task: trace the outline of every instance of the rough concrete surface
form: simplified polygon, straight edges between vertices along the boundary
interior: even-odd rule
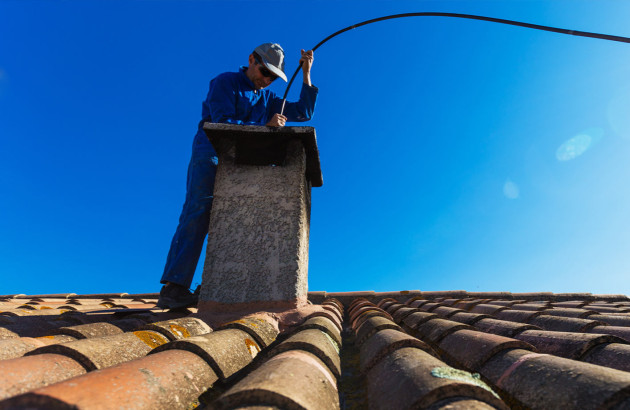
[[[310,184],[305,177],[306,161],[302,141],[293,140],[288,142],[286,162],[281,166],[260,166],[235,164],[233,148],[219,154],[219,164],[215,186],[214,199],[210,222],[210,229],[200,297],[200,301],[210,301],[222,303],[241,303],[259,301],[288,301],[307,297],[308,244],[310,217]]]

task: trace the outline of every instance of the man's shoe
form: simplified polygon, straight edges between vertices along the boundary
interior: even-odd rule
[[[196,298],[186,287],[173,283],[167,283],[161,289],[159,298],[156,304],[157,307],[164,309],[173,309],[184,308],[196,305],[198,300],[198,295]]]

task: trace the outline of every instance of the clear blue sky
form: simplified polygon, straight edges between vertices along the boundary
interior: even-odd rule
[[[314,120],[307,124],[316,127],[325,185],[313,191],[309,281],[310,290],[340,291],[421,289],[428,290],[593,292],[630,294],[630,45],[563,35],[476,21],[440,18],[412,18],[379,23],[348,32],[324,45],[315,55],[313,82],[321,89]],[[157,292],[164,262],[183,202],[185,177],[192,141],[209,80],[221,72],[237,70],[257,44],[269,41],[281,43],[288,55],[287,72],[294,72],[301,48],[310,48],[333,31],[366,19],[402,12],[441,11],[477,14],[573,29],[629,36],[630,2],[602,0],[498,1],[160,1],[74,0],[58,1],[0,0],[0,293]],[[277,81],[271,88],[281,95],[286,85]],[[294,86],[290,95],[295,98],[300,86]],[[201,264],[194,282],[201,282]]]

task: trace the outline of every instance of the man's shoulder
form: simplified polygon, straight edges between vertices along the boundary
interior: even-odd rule
[[[222,81],[234,81],[238,79],[241,73],[237,72],[225,72],[216,76],[213,80]]]

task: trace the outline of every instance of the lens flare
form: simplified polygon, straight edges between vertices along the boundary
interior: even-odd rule
[[[503,187],[503,192],[505,196],[509,199],[515,199],[519,198],[520,194],[519,186],[512,181],[508,179],[505,183]]]
[[[597,142],[601,139],[603,132],[600,128],[590,128],[580,133],[566,141],[556,150],[556,157],[558,161],[567,161],[575,159],[583,154]]]

